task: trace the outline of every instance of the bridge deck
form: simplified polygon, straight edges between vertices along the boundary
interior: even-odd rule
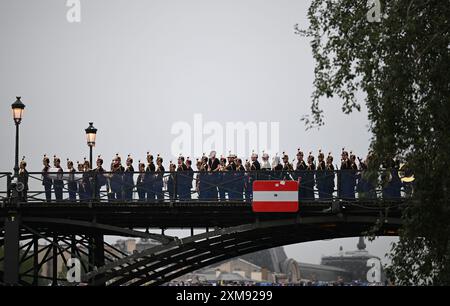
[[[165,202],[161,203],[129,202],[83,202],[73,203],[69,202],[33,203],[23,203],[17,206],[3,204],[0,210],[0,218],[4,218],[12,211],[18,211],[23,219],[45,225],[49,218],[93,222],[128,228],[185,228],[226,227],[252,223],[256,221],[272,220],[290,218],[294,216],[302,217],[315,216],[326,216],[336,213],[331,211],[332,201],[319,201],[301,202],[298,213],[254,213],[250,203],[240,202],[207,202],[191,201],[189,202]],[[339,201],[345,215],[363,215],[372,216],[388,212],[390,217],[399,217],[405,200],[391,201],[378,201],[356,200],[354,201]]]

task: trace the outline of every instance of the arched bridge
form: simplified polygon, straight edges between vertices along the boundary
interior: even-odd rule
[[[110,285],[157,285],[162,284],[179,276],[227,259],[269,248],[303,242],[335,238],[354,237],[365,232],[376,223],[380,221],[379,216],[374,217],[366,216],[327,216],[302,217],[298,216],[274,221],[264,221],[222,229],[196,235],[180,240],[175,240],[168,243],[127,257],[102,267],[97,271],[86,274],[85,281],[93,281],[94,286],[106,283]],[[384,218],[380,227],[374,233],[381,235],[396,235],[401,222],[399,218]]]
[[[0,210],[0,250],[4,250],[0,255],[0,278],[3,284],[40,285],[45,281],[55,285],[61,283],[70,285],[58,265],[67,264],[70,258],[77,258],[81,261],[82,281],[91,285],[159,285],[192,271],[234,257],[273,247],[308,241],[359,236],[371,233],[380,236],[396,236],[400,227],[402,212],[408,203],[405,197],[390,199],[381,197],[345,199],[338,195],[325,199],[300,200],[299,211],[292,213],[255,213],[252,209],[252,202],[245,200],[207,201],[195,198],[185,201],[169,198],[159,202],[91,199],[87,201],[48,201],[36,199],[36,195],[26,201],[19,201],[14,195],[14,190],[7,190],[11,194],[4,197]],[[104,241],[105,235],[148,238],[160,244],[132,255],[127,254]],[[192,236],[181,239],[165,235],[166,229],[191,229]],[[44,266],[50,266],[52,271],[43,272]],[[201,230],[201,234],[194,235],[194,229]]]

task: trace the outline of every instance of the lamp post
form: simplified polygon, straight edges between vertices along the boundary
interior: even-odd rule
[[[11,210],[4,222],[4,272],[3,279],[4,283],[11,285],[17,285],[19,281],[19,250],[20,228],[19,221],[20,215],[16,210]],[[25,106],[21,101],[21,97],[15,97],[18,99],[11,105],[12,109],[13,118],[16,128],[15,154],[14,177],[16,181],[15,183],[11,183],[10,179],[8,179],[8,197],[10,197],[11,203],[18,204],[18,191],[17,193],[19,166],[18,162],[19,156],[19,126],[21,122]],[[14,187],[14,191],[11,197],[11,191]]]
[[[19,126],[22,120],[23,115],[25,106],[22,102],[20,97],[16,97],[17,100],[11,105],[12,108],[13,118],[16,128],[15,152],[15,156],[14,175],[16,179],[18,176],[19,166],[18,162],[19,158]]]
[[[90,244],[89,253],[89,269],[94,266],[95,267],[99,267],[105,265],[104,252],[104,239],[103,234],[97,234],[92,235],[89,239],[89,246]],[[97,129],[93,126],[93,122],[89,122],[89,127],[85,129],[86,135],[87,144],[90,149],[90,164],[93,170],[94,169],[93,162],[92,149],[95,145]],[[93,199],[100,195],[96,195],[96,189],[97,177],[94,181]]]
[[[85,129],[87,141],[87,145],[89,146],[90,150],[90,165],[93,170],[93,166],[92,161],[93,163],[92,149],[95,145],[97,129],[93,126],[93,122],[89,122],[89,127]]]

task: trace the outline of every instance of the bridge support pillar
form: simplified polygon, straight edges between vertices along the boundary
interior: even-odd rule
[[[93,233],[93,234],[89,241],[90,241],[89,256],[90,266],[94,267],[99,268],[105,264],[104,249],[104,237],[102,233]],[[97,279],[102,276],[100,274],[96,279]],[[95,278],[93,281],[95,282]]]
[[[15,214],[9,216],[5,221],[5,225],[4,229],[5,233],[4,252],[4,283],[8,285],[17,285],[19,282],[19,257],[20,223],[18,218]]]
[[[58,249],[57,247],[58,243],[58,239],[56,234],[54,234],[53,237],[52,256],[52,286],[58,286]]]
[[[33,235],[33,284],[34,286],[38,286],[39,268],[39,250],[38,237],[37,235]]]
[[[93,239],[94,245],[94,266],[99,267],[103,266],[105,264],[104,251],[104,236],[101,234],[96,234]]]
[[[76,235],[72,235],[71,238],[71,246],[70,250],[71,258],[75,258],[77,257],[76,246],[77,242],[76,241]]]

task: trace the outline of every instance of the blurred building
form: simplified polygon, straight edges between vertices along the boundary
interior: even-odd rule
[[[113,246],[123,252],[127,254],[132,254],[136,252],[140,252],[144,250],[155,246],[160,245],[160,243],[151,239],[140,239],[137,241],[134,239],[121,239],[116,241],[116,242]]]
[[[366,282],[368,281],[368,277],[372,279],[378,279],[378,282],[384,282],[386,278],[382,267],[380,258],[374,255],[371,255],[366,249],[366,245],[363,237],[360,237],[357,245],[357,249],[352,251],[343,251],[341,246],[339,253],[329,256],[322,257],[321,264],[325,266],[332,266],[343,270],[347,272],[344,276],[344,281],[355,281]]]
[[[360,237],[357,246],[356,250],[344,252],[341,247],[338,254],[322,257],[321,264],[314,264],[298,262],[292,258],[288,258],[283,247],[279,247],[265,250],[249,254],[227,261],[201,269],[177,279],[177,281],[186,281],[199,282],[203,281],[216,282],[226,278],[231,281],[254,282],[285,283],[295,284],[301,282],[338,282],[347,283],[355,281],[366,283],[368,282],[368,274],[372,274],[372,279],[376,279],[379,274],[379,282],[384,282],[385,278],[382,268],[380,258],[371,254],[366,250],[366,246],[362,237]],[[378,266],[374,267],[373,262],[378,262]],[[380,271],[375,271],[377,267]]]
[[[183,276],[176,279],[177,282],[190,282],[194,283],[209,282],[221,282],[225,281],[229,282],[250,283],[298,283],[300,280],[300,275],[298,263],[294,260],[288,258],[283,248],[278,247],[249,254],[216,264]]]
[[[266,282],[275,282],[275,275],[270,271],[245,260],[241,258],[236,258],[217,265],[211,266],[185,275],[176,279],[177,282],[188,282],[193,284],[200,283],[234,282],[243,283]]]
[[[358,242],[356,250],[344,252],[341,246],[339,253],[321,258],[321,265],[298,262],[292,258],[288,258],[283,247],[272,248],[254,253],[248,254],[201,269],[183,276],[176,279],[178,281],[197,283],[208,282],[228,282],[251,283],[261,282],[274,283],[287,283],[294,284],[305,281],[318,282],[334,282],[338,281],[345,282],[357,281],[366,283],[371,275],[373,280],[378,276],[379,282],[385,282],[385,276],[382,269],[380,258],[370,254],[367,250],[362,236]],[[107,252],[120,256],[124,253],[129,255],[159,245],[159,242],[149,239],[124,239],[116,241],[111,247],[106,247]],[[51,257],[41,267],[40,274],[50,279],[53,274],[53,263]],[[63,278],[66,271],[65,263],[59,255],[56,266],[58,275]],[[88,251],[85,247],[78,246],[82,260],[86,265]],[[41,245],[39,255],[40,261],[51,253],[42,249],[49,246]],[[65,259],[70,258],[70,246],[62,246],[64,250],[63,254]],[[374,266],[374,262],[378,262],[378,266]]]
[[[105,254],[106,257],[111,257],[111,255],[115,255],[117,257],[122,257],[121,252],[130,255],[160,244],[158,242],[150,239],[140,239],[137,241],[134,239],[124,239],[122,240],[118,240],[111,246],[106,245],[105,248],[106,253]],[[39,262],[44,262],[40,268],[39,273],[42,277],[48,278],[50,282],[52,277],[54,268],[52,256],[52,250],[47,243],[38,246],[38,258]],[[71,256],[70,247],[69,245],[61,244],[60,246],[63,251],[58,250],[58,257],[56,266],[58,278],[64,279],[67,271],[66,262]],[[88,254],[89,252],[87,248],[78,244],[76,257],[81,259],[81,264],[86,268],[88,264]]]
[[[312,281],[333,282],[347,280],[351,278],[351,274],[344,269],[339,268],[331,266],[315,264],[303,263],[299,263],[299,268],[301,272],[301,279],[305,281]]]

